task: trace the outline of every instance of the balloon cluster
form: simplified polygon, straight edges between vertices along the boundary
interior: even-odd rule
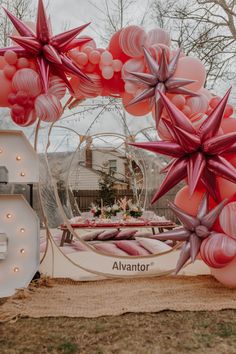
[[[34,123],[37,118],[47,122],[52,122],[58,119],[62,113],[62,105],[60,101],[64,96],[66,92],[66,86],[62,80],[57,76],[52,75],[49,79],[49,87],[47,92],[43,92],[40,77],[33,62],[23,57],[19,58],[15,52],[10,50],[5,52],[4,56],[1,59],[0,65],[1,69],[0,74],[2,84],[0,102],[0,107],[9,107],[12,120],[20,126],[25,127]]]
[[[175,210],[179,211],[178,217],[184,215],[191,219],[193,216],[197,226],[200,219],[198,215],[202,202],[206,195],[206,191],[213,192],[208,198],[208,212],[212,215],[214,208],[218,207],[224,200],[225,205],[209,231],[205,235],[201,232],[202,241],[199,250],[200,257],[211,269],[212,273],[219,281],[228,286],[236,287],[235,267],[236,265],[236,229],[235,224],[236,200],[236,186],[235,182],[236,174],[236,149],[235,145],[236,131],[236,119],[231,117],[233,113],[233,107],[227,103],[227,94],[223,99],[216,97],[211,97],[208,110],[203,118],[201,116],[201,124],[195,124],[195,133],[189,131],[191,119],[178,108],[173,106],[168,99],[163,97],[168,107],[168,111],[167,115],[169,120],[164,119],[162,123],[168,133],[168,137],[157,143],[152,143],[152,146],[144,146],[149,143],[137,143],[136,146],[147,148],[152,151],[156,151],[160,149],[165,149],[173,144],[174,134],[186,148],[191,139],[192,133],[194,133],[197,144],[197,139],[202,136],[202,142],[207,139],[203,144],[202,155],[205,148],[209,155],[206,155],[205,161],[202,166],[199,159],[200,154],[195,161],[196,155],[189,161],[187,175],[187,185],[180,189],[175,198]],[[173,150],[163,151],[164,154],[175,156],[175,153],[185,159],[194,152],[194,142],[192,139],[191,151],[186,151],[186,156],[177,150],[177,145],[173,146]],[[191,246],[188,250],[185,246],[182,250],[181,262],[177,266],[177,271],[185,263],[190,256]],[[202,175],[193,193],[192,185],[201,175],[203,168],[209,168],[210,177],[208,186],[206,178]],[[167,167],[168,175],[167,180],[169,184],[172,171],[171,163]],[[173,239],[173,235],[163,234],[162,238]],[[171,130],[168,121],[174,123],[173,130]],[[173,173],[180,173],[176,165]],[[181,235],[177,235],[174,240],[180,240]],[[216,159],[212,166],[211,159]],[[222,168],[219,168],[219,163],[223,163]],[[191,243],[196,248],[196,243]],[[177,128],[180,123],[181,129]],[[163,188],[167,188],[166,183]],[[218,195],[214,196],[215,191]]]
[[[182,51],[171,48],[171,41],[169,33],[162,29],[156,28],[147,32],[141,27],[133,25],[124,28],[114,33],[109,42],[107,48],[98,48],[94,40],[88,36],[77,37],[87,24],[60,34],[53,36],[50,22],[46,13],[42,0],[38,0],[38,11],[36,24],[32,22],[23,23],[7,10],[4,10],[14,26],[12,39],[14,46],[0,49],[0,78],[2,79],[0,105],[4,107],[10,107],[13,121],[22,126],[27,126],[35,122],[36,118],[49,122],[57,121],[63,112],[62,105],[60,101],[68,88],[73,98],[82,99],[100,96],[107,96],[120,97],[127,112],[135,116],[142,116],[152,112],[160,137],[170,140],[170,134],[159,118],[168,119],[168,114],[162,106],[158,92],[159,88],[195,125],[205,116],[209,115],[217,102],[218,97],[212,97],[211,93],[203,87],[206,75],[205,67],[199,59],[186,56]],[[225,117],[231,117],[233,110],[230,105],[225,112]]]
[[[236,119],[232,118],[234,109],[227,101],[229,93],[222,99],[213,95],[204,87],[206,76],[205,67],[199,59],[187,56],[179,49],[172,49],[170,36],[164,29],[156,28],[147,32],[141,27],[132,25],[117,31],[111,38],[107,48],[97,48],[95,41],[88,37],[77,37],[87,24],[54,36],[52,32],[50,21],[43,4],[43,0],[38,0],[37,23],[25,23],[6,10],[7,15],[15,27],[11,37],[14,45],[8,48],[0,48],[0,107],[9,107],[13,121],[20,126],[27,126],[34,123],[37,118],[46,122],[54,122],[59,119],[63,112],[61,101],[68,90],[74,99],[83,99],[100,96],[120,97],[127,112],[135,116],[143,116],[151,112],[155,120],[158,134],[162,141],[132,144],[156,153],[160,153],[174,158],[163,170],[166,177],[154,198],[154,202],[183,179],[188,184],[176,194],[174,209],[184,226],[182,231],[174,230],[172,236],[167,234],[162,236],[184,241],[178,271],[190,257],[194,261],[199,251],[203,261],[210,266],[215,277],[225,284],[236,287],[235,267],[236,263],[236,229],[235,224],[236,198]],[[208,206],[203,200],[208,191]]]

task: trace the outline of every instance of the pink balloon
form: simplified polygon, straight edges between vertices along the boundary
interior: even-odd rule
[[[204,66],[200,60],[196,58],[190,57],[184,57],[179,59],[177,67],[173,77],[185,78],[186,79],[195,80],[197,81],[186,86],[186,88],[192,90],[197,91],[204,85],[206,77],[206,71]]]
[[[231,199],[234,195],[236,192],[236,184],[227,180],[223,178],[220,177],[216,180],[218,180],[218,184],[220,193],[220,196],[222,200],[226,198],[229,199]]]
[[[114,74],[114,71],[112,67],[110,66],[104,66],[102,70],[102,74],[103,78],[108,80],[112,78]]]
[[[58,98],[60,99],[64,97],[66,93],[66,90],[67,88],[65,83],[60,77],[56,76],[51,76],[49,80],[49,86],[48,93],[52,94]]]
[[[208,104],[208,100],[205,95],[200,95],[196,97],[191,97],[187,98],[186,104],[190,107],[192,114],[201,113],[205,113],[208,109],[209,105]]]
[[[51,94],[41,94],[36,98],[35,103],[35,110],[38,117],[39,118],[43,121],[48,122],[53,122],[57,121],[60,117],[63,111],[61,103],[57,97]]]
[[[80,46],[80,50],[83,51],[85,51],[83,50],[87,47],[94,49],[96,49],[96,42],[93,40],[88,41],[90,42],[83,44],[84,45]]]
[[[120,34],[119,39],[119,43],[122,50],[125,54],[131,57],[139,57],[143,56],[143,51],[142,47],[145,43],[147,36],[145,31],[141,28],[141,27],[132,25],[125,28],[123,28]]]
[[[12,83],[12,85],[15,91],[24,91],[34,97],[38,96],[41,92],[42,90],[41,81],[39,75],[33,70],[28,68],[24,68],[17,71],[13,78]]]
[[[102,65],[106,66],[111,65],[112,65],[113,58],[112,54],[108,51],[104,51],[101,55],[100,61]]]
[[[236,224],[235,220],[236,212],[236,202],[231,202],[225,206],[220,215],[220,224],[224,232],[228,235],[234,238],[236,238]]]
[[[226,134],[232,132],[236,132],[236,119],[234,118],[230,118],[223,120],[221,124],[221,127],[225,135]]]
[[[234,111],[234,109],[232,105],[228,104],[227,103],[224,114],[224,118],[228,118],[233,115]]]
[[[0,56],[0,70],[2,70],[7,64],[7,63],[3,56]]]
[[[29,107],[29,96],[26,92],[22,91],[18,91],[16,95],[15,94],[15,99],[16,103],[17,103],[25,107]],[[32,108],[33,104],[31,107]]]
[[[78,64],[82,65],[86,65],[88,62],[88,56],[87,54],[83,52],[79,52],[76,56],[75,59]]]
[[[0,107],[7,107],[9,106],[8,97],[9,95],[12,91],[12,85],[11,81],[7,79],[7,78],[4,74],[2,70],[0,70]]]
[[[160,119],[159,124],[157,129],[159,137],[163,140],[173,141],[172,140],[172,138],[169,132],[164,124],[162,119]],[[152,115],[155,122],[155,114],[154,110],[152,110]]]
[[[114,61],[113,59],[112,65],[114,72],[120,72],[122,68],[123,64],[120,60],[116,59]]]
[[[148,48],[149,47],[154,44],[164,44],[168,46],[170,46],[171,42],[171,40],[170,36],[168,32],[160,28],[156,28],[151,30],[147,33],[147,36],[145,44]]]
[[[88,44],[86,44],[82,49],[81,47],[81,51],[87,54],[88,55],[92,52],[94,48]]]
[[[122,96],[122,102],[125,109],[129,114],[136,116],[143,116],[147,114],[151,111],[150,105],[147,99],[141,102],[128,106],[127,106],[128,104],[134,96],[127,93],[124,93]]]
[[[221,98],[218,96],[216,96],[212,98],[209,103],[210,107],[214,109],[218,104],[220,102]]]
[[[196,129],[198,129],[200,127],[202,120],[204,116],[204,114],[202,113],[194,113],[190,115],[189,118]]]
[[[100,60],[101,55],[99,51],[95,50],[94,50],[90,52],[89,55],[89,61],[93,64],[98,64]]]
[[[192,113],[191,108],[187,105],[186,105],[182,108],[182,112],[188,117],[190,117]]]
[[[88,74],[92,81],[91,83],[80,80],[78,77],[73,76],[73,77],[70,82],[71,85],[75,93],[75,97],[77,98],[86,97],[95,97],[101,95],[103,88],[103,87],[100,75],[94,73],[92,74]]]
[[[15,52],[11,50],[7,50],[4,55],[4,57],[6,61],[9,65],[15,65],[17,61],[18,58],[16,53]]]
[[[16,67],[13,65],[6,65],[3,70],[5,76],[10,80],[12,79],[16,71]]]
[[[174,96],[171,100],[173,104],[181,110],[185,106],[186,102],[186,100],[184,96],[179,94],[175,95]]]
[[[130,94],[135,95],[135,92],[136,94],[138,88],[137,87],[134,83],[127,81],[125,84],[125,91]]]
[[[10,93],[8,96],[8,102],[10,105],[14,105],[16,102],[17,104],[16,99],[16,94],[14,93]]]
[[[191,215],[196,216],[198,211],[198,208],[205,192],[205,188],[200,188],[196,189],[192,196],[190,196],[189,187],[185,186],[177,192],[176,197],[175,195],[174,203],[180,208]]]
[[[144,72],[145,70],[145,66],[143,58],[139,59],[131,59],[129,60],[123,65],[122,70],[122,76],[123,80],[125,80],[130,77],[132,77],[133,76],[129,73],[132,72]],[[137,90],[140,86],[141,85],[135,84],[137,88]]]
[[[16,65],[18,69],[21,69],[30,67],[31,65],[28,59],[26,58],[22,58],[24,57],[20,58],[17,60],[17,64]],[[31,69],[33,69],[36,67],[31,67]]]
[[[203,95],[207,97],[208,99],[209,102],[213,96],[212,95],[210,91],[203,87],[198,91],[198,92]]]
[[[122,29],[114,33],[110,40],[109,44],[108,49],[111,53],[114,59],[118,59],[122,61],[123,63],[127,61],[129,58],[122,50],[120,46],[120,42],[119,39]]]
[[[236,241],[230,237],[224,234],[220,233],[215,233],[203,240],[200,250],[201,257],[204,262],[209,266],[213,268],[221,268],[225,266],[232,261],[236,254]]]
[[[36,115],[35,110],[32,110],[27,113],[25,112],[21,115],[15,115],[13,111],[11,111],[11,116],[13,121],[18,125],[22,127],[26,127],[31,125],[35,122],[37,118]]]
[[[211,271],[212,275],[220,282],[224,285],[231,288],[236,288],[236,271],[235,273],[236,265],[236,257],[234,257],[234,259],[228,264],[224,267],[219,269],[216,269],[212,268]]]

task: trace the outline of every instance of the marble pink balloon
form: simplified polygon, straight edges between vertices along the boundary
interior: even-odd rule
[[[148,48],[149,47],[154,44],[164,44],[168,46],[170,46],[171,42],[171,39],[169,33],[164,30],[160,28],[150,30],[147,34],[147,38],[145,44]]]
[[[95,97],[101,95],[103,88],[101,79],[100,75],[99,75],[95,73],[90,73],[92,74],[87,74],[88,76],[92,81],[92,83],[85,82],[81,80],[79,80],[78,91],[75,92],[85,97]]]
[[[66,85],[64,82],[60,77],[56,76],[51,76],[49,80],[49,86],[48,93],[55,95],[57,98],[62,99],[66,93],[66,89],[67,89]]]
[[[189,97],[186,102],[186,105],[190,107],[192,114],[201,113],[199,112],[205,113],[208,109],[209,106],[207,97],[204,95],[200,95],[196,97]]]
[[[14,76],[12,82],[13,89],[16,91],[24,91],[34,97],[38,96],[41,93],[42,89],[40,77],[37,72],[33,70],[28,68],[24,68],[17,71]]]
[[[231,288],[236,288],[236,271],[235,273],[236,265],[236,257],[234,257],[234,259],[224,267],[222,268],[212,268],[211,270],[211,274],[220,282],[224,285]]]
[[[221,268],[225,266],[230,262],[231,262],[236,255],[236,241],[230,237],[224,234],[220,233],[215,233],[202,241],[200,252],[202,260],[208,265],[213,268]]]
[[[131,59],[129,60],[123,65],[122,70],[122,76],[123,80],[127,79],[128,77],[132,77],[132,74],[129,73],[134,72],[144,72],[145,70],[145,64],[143,58],[139,59]]]
[[[158,134],[162,140],[171,141],[172,139],[172,137],[169,132],[165,124],[164,124],[162,119],[160,119],[159,124],[157,130]],[[155,112],[156,111],[152,110],[152,115],[155,122]]]
[[[143,56],[143,52],[142,48],[145,42],[147,37],[146,33],[141,27],[132,25],[123,29],[120,34],[119,39],[119,43],[121,48],[125,54],[131,57],[139,57]]]
[[[27,113],[22,116],[15,116],[11,111],[12,120],[18,125],[22,127],[26,127],[31,125],[35,122],[37,118],[35,110],[31,110],[31,111]]]
[[[227,204],[222,211],[221,215],[220,216],[220,224],[222,228],[223,231],[228,235],[234,238],[236,238],[236,224],[235,220],[236,214],[236,202],[232,202],[228,204]]]
[[[53,122],[57,121],[60,117],[63,111],[61,103],[59,99],[55,96],[51,94],[47,93],[48,94],[43,94],[38,96],[35,101],[35,108],[37,116],[43,121],[48,122]]]

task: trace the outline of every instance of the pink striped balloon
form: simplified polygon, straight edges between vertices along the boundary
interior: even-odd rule
[[[220,224],[222,228],[223,231],[228,235],[236,239],[236,224],[235,220],[236,212],[236,202],[231,202],[224,207],[220,215]]]
[[[209,106],[207,97],[206,96],[199,93],[199,96],[195,97],[191,97],[187,98],[186,105],[188,105],[190,107],[192,114],[201,113],[205,113],[208,109]]]
[[[225,266],[230,262],[231,262],[236,255],[236,241],[230,237],[224,234],[220,233],[214,233],[202,242],[200,252],[202,260],[209,266],[213,268],[221,268]]]
[[[17,116],[11,111],[11,115],[13,122],[22,127],[26,127],[31,125],[35,122],[37,118],[35,110],[31,110],[23,115]]]
[[[24,68],[17,71],[14,76],[12,82],[13,89],[16,91],[23,91],[27,92],[30,96],[36,97],[37,96],[41,93],[42,89],[41,82],[40,78],[37,72],[31,69],[27,68]]]
[[[60,77],[56,76],[51,76],[49,82],[49,86],[48,93],[52,94],[58,98],[58,99],[62,99],[66,93],[66,85],[65,83]]]
[[[147,37],[146,33],[141,27],[132,25],[127,27],[123,29],[122,30],[119,37],[119,43],[121,48],[125,54],[131,57],[139,57],[143,56],[143,51],[142,46],[143,46],[145,42]]]
[[[95,97],[101,95],[103,88],[102,82],[101,80],[101,76],[95,73],[90,73],[86,75],[88,75],[92,81],[91,83],[80,80],[78,82],[78,88],[76,91],[76,95],[77,97],[77,93],[85,97]]]
[[[38,96],[35,101],[35,108],[37,116],[43,121],[48,122],[53,122],[57,121],[60,117],[63,111],[63,109],[60,101],[56,96],[46,93],[48,94],[43,94]]]

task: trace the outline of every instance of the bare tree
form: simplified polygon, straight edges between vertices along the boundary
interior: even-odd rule
[[[131,24],[136,24],[143,25],[147,17],[149,5],[149,0],[144,1],[142,5],[143,10],[137,14],[136,8],[137,10],[138,2],[135,0],[103,0],[97,5],[95,0],[90,0],[91,5],[94,6],[100,15],[99,20],[104,24],[102,27],[103,29],[99,31],[95,28],[92,29],[99,35],[103,43],[107,44],[112,35],[119,30],[124,27]],[[134,13],[136,14],[134,17]]]
[[[6,8],[18,18],[22,20],[28,20],[31,18],[33,10],[32,5],[32,0],[0,0],[1,11],[0,14],[0,44],[3,48],[3,46],[8,46],[10,42],[9,37],[8,37],[11,33],[12,29],[12,25],[10,21],[3,10],[2,11],[2,7]]]
[[[236,1],[216,0],[193,0],[189,1],[185,0],[176,2],[172,0],[153,0],[152,7],[153,10],[152,15],[153,20],[160,26],[170,31],[174,42],[183,49],[186,54],[196,56],[203,61],[207,70],[208,85],[214,85],[216,80],[220,78],[229,79],[234,78],[235,74],[232,65],[235,57],[236,43],[236,31],[235,27],[236,15]]]

